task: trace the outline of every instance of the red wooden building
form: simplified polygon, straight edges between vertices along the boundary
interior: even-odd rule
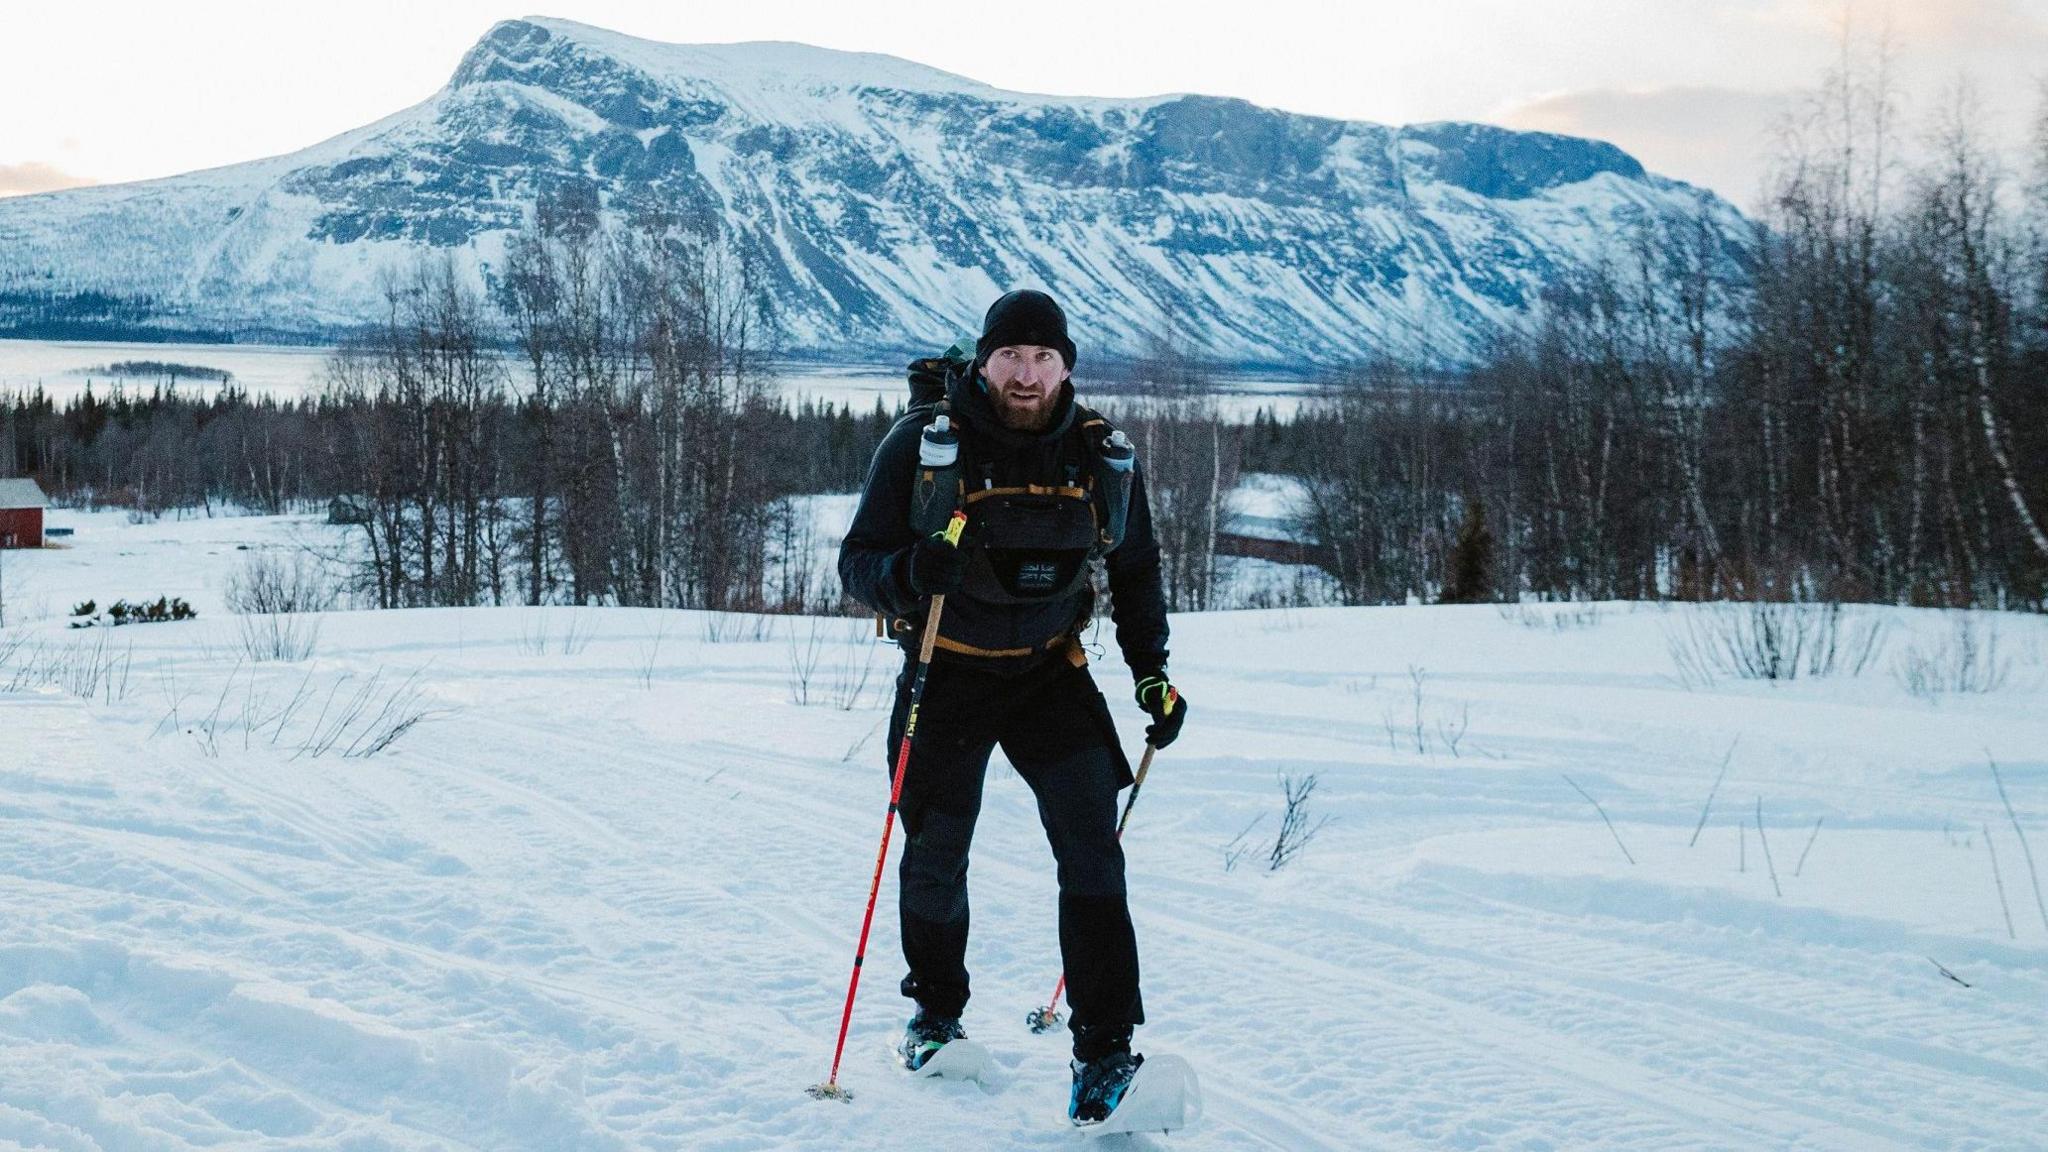
[[[0,548],[41,548],[44,542],[44,516],[48,500],[33,479],[18,479],[0,479]]]

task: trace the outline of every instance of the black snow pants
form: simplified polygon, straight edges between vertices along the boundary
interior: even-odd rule
[[[958,660],[936,663],[928,676],[899,810],[906,836],[900,869],[900,931],[909,971],[901,987],[927,1014],[958,1017],[970,995],[965,955],[970,917],[966,879],[970,842],[981,804],[986,765],[997,744],[1032,791],[1057,864],[1059,933],[1077,1054],[1086,1059],[1128,1044],[1131,1027],[1143,1023],[1136,944],[1127,903],[1123,856],[1115,834],[1118,792],[1132,780],[1105,700],[1087,671],[1056,655],[1021,673],[1007,676]],[[902,739],[915,660],[900,674],[887,747],[891,771]]]

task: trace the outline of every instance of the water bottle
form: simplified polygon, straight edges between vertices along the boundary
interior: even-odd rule
[[[941,413],[924,429],[920,439],[918,472],[913,491],[911,525],[919,537],[942,531],[946,528],[957,505],[959,493],[958,467],[959,457],[959,440],[948,415]]]
[[[1126,528],[1135,472],[1135,450],[1128,436],[1120,429],[1111,432],[1101,445],[1096,479],[1103,493],[1108,520],[1103,537],[1104,551],[1112,550],[1120,544]]]

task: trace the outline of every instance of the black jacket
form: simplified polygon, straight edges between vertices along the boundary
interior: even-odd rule
[[[908,522],[921,433],[931,413],[916,409],[892,427],[875,454],[855,517],[842,543],[838,569],[843,588],[856,599],[888,617],[921,621],[926,605],[908,586],[908,556],[916,535]],[[1063,456],[1087,447],[1073,429],[1075,409],[1071,382],[1063,385],[1052,424],[1043,433],[1023,433],[1004,428],[979,384],[965,375],[955,379],[948,392],[951,414],[962,441],[962,453],[978,474],[987,465],[997,485],[1055,484],[1062,473]],[[1153,532],[1141,460],[1134,481],[1125,533],[1118,546],[1104,558],[1117,642],[1135,677],[1153,673],[1166,666],[1168,633],[1159,551]],[[958,594],[949,597],[940,631],[945,638],[988,650],[1038,646],[1069,629],[1086,606],[1086,588],[1070,596],[1041,603],[993,605]]]

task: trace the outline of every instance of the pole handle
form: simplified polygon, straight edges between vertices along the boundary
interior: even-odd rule
[[[933,658],[945,598],[944,593],[933,597],[925,624],[920,646],[920,664],[928,666]],[[968,520],[965,511],[956,509],[943,533],[943,537],[950,546],[957,547]]]

